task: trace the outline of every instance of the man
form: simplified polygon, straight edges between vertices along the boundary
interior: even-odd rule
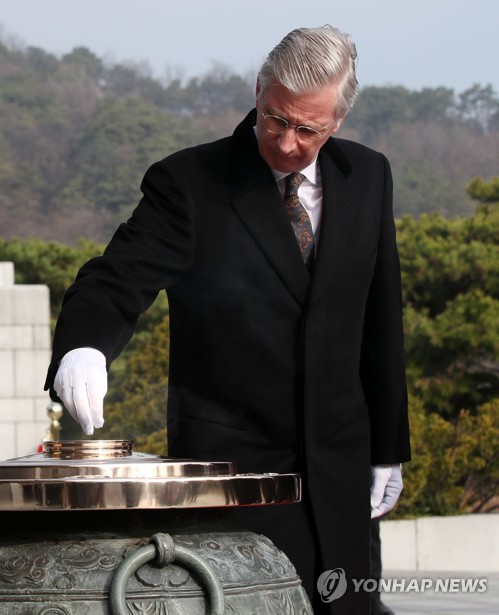
[[[173,154],[149,168],[142,183],[143,198],[129,221],[119,227],[103,256],[87,262],[66,295],[55,333],[53,357],[46,384],[90,434],[103,424],[102,400],[106,389],[106,370],[132,335],[138,315],[149,306],[161,289],[168,290],[171,335],[168,410],[169,455],[235,462],[240,472],[301,472],[305,497],[302,504],[247,511],[243,522],[269,536],[293,561],[318,612],[361,615],[369,612],[369,595],[356,592],[351,581],[345,595],[328,604],[314,587],[323,571],[343,569],[347,579],[369,578],[370,510],[375,517],[392,509],[402,487],[400,463],[409,459],[409,448],[401,316],[401,286],[392,210],[392,186],[389,165],[382,155],[352,142],[333,139],[356,97],[355,48],[349,38],[330,26],[293,31],[270,53],[258,76],[255,107],[230,137]]]

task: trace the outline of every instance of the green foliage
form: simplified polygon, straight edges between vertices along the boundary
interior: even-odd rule
[[[100,78],[103,72],[103,65],[101,60],[93,53],[85,47],[78,47],[73,49],[70,53],[63,56],[62,62],[71,66],[71,70],[74,72],[81,72],[95,79]]]
[[[394,205],[397,216],[409,214],[417,217],[422,214],[438,211],[447,216],[472,215],[475,206],[464,189],[470,176],[477,174],[492,176],[497,172],[497,132],[499,128],[499,99],[491,87],[474,86],[458,97],[448,88],[425,88],[420,91],[411,91],[399,86],[391,87],[372,87],[361,89],[358,101],[342,127],[342,135],[356,139],[386,154],[391,162],[394,179]]]
[[[475,417],[468,412],[463,412],[461,423],[461,439],[463,444],[467,449],[467,458],[469,462],[470,472],[464,482],[465,489],[461,507],[471,511],[479,511],[485,509],[488,504],[493,503],[499,492],[499,399],[494,400],[480,407]]]
[[[447,514],[458,511],[463,489],[459,482],[462,458],[456,452],[456,430],[454,426],[436,413],[427,413],[420,399],[412,397],[410,405],[410,419],[413,460],[404,466],[404,491],[396,511],[397,516],[404,516],[408,513],[412,515]]]
[[[452,89],[442,87],[432,88],[424,88],[420,91],[411,91],[401,86],[369,86],[364,88],[352,112],[353,120],[366,137],[389,129],[398,122],[416,124],[420,122],[439,122],[451,127],[456,120],[487,131],[499,110],[499,99],[490,84],[486,86],[475,84],[456,97]]]
[[[495,359],[499,353],[499,301],[478,291],[472,291],[451,301],[445,310],[432,319],[425,310],[419,313],[410,307],[405,311],[406,333],[406,348],[408,359],[408,379],[413,391],[423,399],[427,410],[452,419],[461,408],[475,408],[481,403],[499,394],[499,381]]]
[[[419,221],[407,216],[398,223],[398,240],[404,286],[404,296],[407,303],[417,309],[426,308],[432,318],[442,311],[449,300],[469,291],[482,289],[485,293],[497,297],[499,286],[499,207],[479,207],[473,217],[448,220],[439,214],[423,215]]]
[[[413,461],[405,466],[405,488],[395,516],[442,514],[487,510],[499,493],[499,344],[499,203],[493,191],[497,178],[489,183],[474,179],[469,189],[475,199],[484,202],[472,217],[449,220],[438,214],[423,217],[418,221],[408,217],[398,222],[399,249],[403,275],[405,304],[404,315]]]
[[[396,185],[396,206],[398,210],[414,216],[418,216],[429,209],[433,211],[445,212],[448,206],[449,196],[452,191],[451,182],[444,169],[434,164],[432,160],[424,157],[421,152],[418,156],[409,158],[402,164],[395,162],[394,170]],[[453,213],[460,213],[458,210]]]
[[[462,512],[477,512],[486,508],[487,504],[499,494],[499,449],[497,445],[499,438],[499,399],[481,406],[475,415],[462,410],[455,422],[449,422],[436,413],[427,413],[420,398],[410,397],[410,417],[414,460],[404,466],[404,490],[399,503],[393,514],[398,517],[428,515],[447,515]]]
[[[0,84],[0,220],[4,237],[35,236],[74,242],[83,235],[107,241],[118,223],[128,216],[140,197],[139,186],[144,173],[150,164],[176,150],[194,143],[192,120],[186,116],[173,113],[134,93],[116,97],[106,86],[106,70],[99,59],[86,48],[79,48],[63,57],[60,61],[38,49],[30,48],[25,55],[7,52]]]
[[[474,85],[459,95],[458,111],[461,117],[469,122],[473,125],[482,130],[486,130],[491,124],[495,122],[498,115],[499,108],[497,96],[490,84],[484,87],[476,82]]]
[[[168,113],[156,108],[144,99],[132,97],[121,99],[108,96],[97,104],[94,116],[85,133],[79,141],[75,143],[73,164],[68,177],[68,183],[57,206],[70,210],[76,209],[82,205],[77,193],[82,192],[87,202],[85,206],[98,211],[104,210],[112,213],[115,227],[118,220],[126,218],[140,198],[139,186],[145,170],[155,161],[182,147],[188,139],[184,121],[180,122]],[[114,229],[108,228],[109,234]]]
[[[140,196],[139,185],[147,166],[175,150],[230,134],[243,115],[254,105],[254,77],[237,76],[224,64],[215,64],[207,74],[184,81],[178,74],[162,82],[153,78],[146,64],[107,65],[88,48],[79,47],[59,59],[36,46],[20,51],[0,42],[1,67],[0,94],[0,224],[4,238],[32,236],[74,244],[82,235],[107,242],[117,224],[128,217]],[[437,210],[446,215],[470,215],[474,205],[463,187],[470,176],[496,174],[496,142],[499,129],[499,101],[491,86],[475,85],[458,95],[448,88],[426,88],[414,92],[402,87],[364,87],[339,136],[355,138],[387,154],[393,164],[396,214],[417,216]]]
[[[480,178],[476,178],[469,183],[467,189],[470,196],[474,199],[484,203],[499,203],[499,177],[495,177],[489,183]]]
[[[50,287],[51,305],[51,313],[54,318],[59,311],[65,291],[73,281],[79,269],[87,260],[102,253],[104,247],[89,240],[80,240],[77,248],[53,241],[47,242],[37,239],[26,240],[16,239],[8,240],[0,239],[0,261],[12,261],[15,266],[15,280],[17,284],[44,284]]]

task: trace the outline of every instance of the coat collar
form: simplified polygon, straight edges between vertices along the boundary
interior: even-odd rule
[[[319,161],[321,171],[323,194],[322,217],[317,255],[312,276],[308,301],[310,307],[318,300],[327,286],[333,278],[342,253],[345,248],[355,211],[351,186],[349,179],[352,170],[349,162],[334,139],[330,138],[320,152]]]
[[[352,214],[348,205],[348,178],[351,168],[349,163],[333,140],[329,139],[319,154],[323,188],[323,207],[319,246],[313,273],[311,277],[304,264],[272,172],[260,155],[253,127],[256,121],[256,111],[252,110],[234,132],[230,176],[230,198],[233,207],[243,223],[297,302],[304,307],[309,303],[317,301],[331,277],[334,267],[345,243]]]

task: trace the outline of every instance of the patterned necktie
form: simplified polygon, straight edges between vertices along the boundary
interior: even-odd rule
[[[294,233],[302,254],[303,259],[310,272],[313,265],[314,255],[314,237],[311,222],[307,212],[299,200],[298,194],[298,190],[304,178],[303,174],[293,173],[285,177],[284,205],[290,218]]]

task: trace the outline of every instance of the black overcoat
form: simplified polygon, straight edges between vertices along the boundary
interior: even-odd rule
[[[285,537],[276,539],[292,557],[303,576],[313,577],[306,536],[316,537],[318,571],[341,567],[352,578],[368,578],[370,465],[408,461],[409,447],[401,313],[401,285],[392,208],[392,183],[388,161],[380,154],[350,141],[330,138],[318,154],[323,190],[323,208],[317,256],[312,276],[305,267],[272,172],[260,156],[254,132],[255,114],[253,110],[229,138],[178,152],[153,165],[145,175],[141,188],[144,196],[128,222],[119,227],[103,256],[88,261],[67,293],[57,326],[47,385],[52,385],[59,359],[72,348],[91,345],[105,353],[109,365],[131,337],[139,313],[147,308],[162,288],[168,290],[171,335],[168,407],[169,453],[174,456],[235,461],[240,471],[302,473],[308,533],[288,524]],[[335,613],[363,613],[355,596],[338,600]],[[284,519],[294,505],[278,507]]]

